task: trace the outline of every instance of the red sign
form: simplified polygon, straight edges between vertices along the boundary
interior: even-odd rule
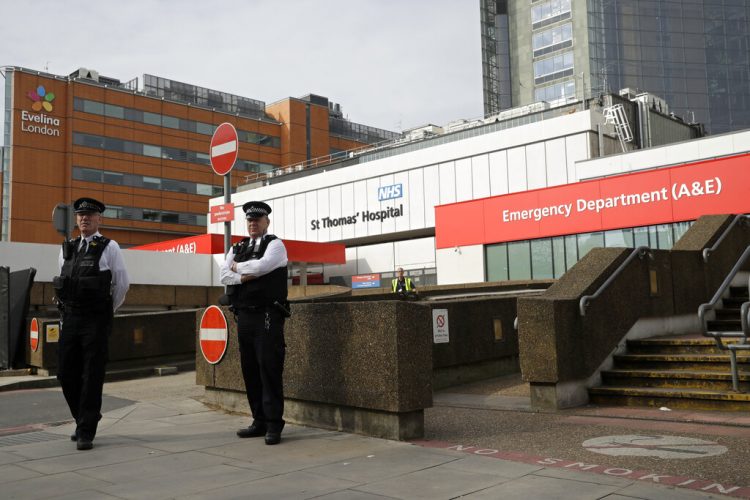
[[[225,175],[230,172],[237,158],[238,152],[238,135],[234,126],[230,123],[225,122],[218,126],[212,137],[210,145],[210,159],[213,170],[219,175]]]
[[[38,348],[39,342],[39,333],[38,322],[36,318],[32,318],[30,326],[30,346],[32,351],[36,352]]]
[[[366,275],[362,275],[352,276],[352,289],[369,288],[377,288],[381,286],[381,274],[368,274]]]
[[[234,220],[235,207],[232,203],[228,203],[210,207],[210,222],[213,223],[228,222]]]
[[[209,306],[204,312],[200,322],[199,340],[202,353],[206,361],[210,364],[217,364],[222,359],[227,347],[228,331],[228,327],[226,319],[220,308],[216,306]]]
[[[750,154],[730,157],[624,175],[435,207],[437,248],[496,243],[693,220],[704,214],[750,213]]]
[[[207,254],[224,254],[223,235],[219,234],[204,234],[161,242],[147,244],[129,248],[129,250],[140,250],[176,253]],[[289,261],[296,262],[342,264],[346,262],[345,251],[345,246],[337,243],[322,243],[283,239],[284,244],[286,248]],[[232,244],[241,240],[242,236],[232,236]]]

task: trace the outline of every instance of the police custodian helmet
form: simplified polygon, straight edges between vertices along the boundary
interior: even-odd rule
[[[269,205],[261,201],[251,201],[244,204],[242,208],[245,213],[246,219],[251,219],[258,218],[269,215],[272,211]]]
[[[83,197],[78,199],[73,203],[74,211],[76,213],[88,213],[92,212],[103,213],[106,207],[103,203],[95,199],[88,197]]]

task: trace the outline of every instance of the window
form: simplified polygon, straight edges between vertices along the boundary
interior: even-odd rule
[[[566,24],[543,31],[534,34],[532,40],[533,52],[533,56],[536,57],[565,48],[572,46],[572,23],[566,23]]]
[[[103,183],[113,185],[123,185],[124,178],[124,174],[115,172],[101,172],[102,180]]]
[[[574,80],[570,80],[547,86],[535,89],[535,101],[546,101],[551,102],[559,99],[572,98],[576,96],[575,82]]]
[[[74,97],[74,110],[104,116],[134,121],[152,125],[198,133],[206,135],[212,135],[217,127],[216,125],[199,122],[135,109]],[[239,130],[238,134],[240,141],[276,148],[280,147],[280,137]]]
[[[487,281],[504,281],[509,279],[508,269],[507,244],[503,243],[501,244],[487,246],[486,251],[486,259]]]
[[[149,112],[144,112],[143,115],[143,119],[144,123],[152,125],[160,126],[161,124],[161,115]]]
[[[573,52],[567,52],[561,54],[534,62],[534,71],[535,83],[541,83],[566,76],[571,76],[573,73]]]
[[[570,18],[571,14],[571,4],[570,0],[552,0],[531,6],[532,28],[535,29],[557,22],[564,19]]]
[[[109,117],[123,119],[125,118],[125,109],[120,106],[105,104],[104,107],[104,114]]]

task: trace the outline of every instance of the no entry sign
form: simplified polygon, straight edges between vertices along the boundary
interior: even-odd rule
[[[32,318],[30,326],[30,346],[32,351],[36,352],[38,348],[39,342],[39,328],[37,318]]]
[[[216,306],[209,306],[204,312],[200,322],[199,341],[202,353],[206,361],[210,364],[217,364],[222,359],[227,347],[228,331],[227,321],[221,309]]]
[[[213,170],[219,175],[225,175],[230,172],[237,158],[238,152],[238,135],[234,126],[230,123],[225,122],[218,126],[212,137],[210,145],[210,159]]]

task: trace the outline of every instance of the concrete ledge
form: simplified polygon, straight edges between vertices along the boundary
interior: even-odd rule
[[[424,415],[423,410],[399,413],[373,410],[290,399],[285,399],[284,419],[290,423],[395,440],[407,440],[421,438],[424,434]],[[204,401],[208,404],[239,413],[249,414],[245,393],[235,391],[206,387]]]

